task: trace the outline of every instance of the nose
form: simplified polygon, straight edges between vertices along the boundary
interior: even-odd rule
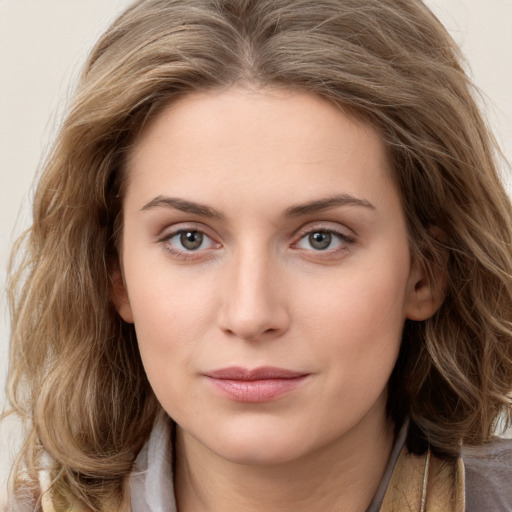
[[[287,295],[276,263],[265,253],[258,254],[254,251],[247,251],[236,256],[226,269],[224,283],[219,283],[223,290],[223,298],[218,320],[220,329],[232,336],[246,340],[257,340],[277,338],[289,329],[290,317],[287,305]]]

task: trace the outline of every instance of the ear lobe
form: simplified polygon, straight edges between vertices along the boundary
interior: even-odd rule
[[[406,318],[415,321],[422,321],[432,317],[442,304],[445,297],[446,283],[446,278],[445,269],[434,265],[431,265],[435,268],[428,269],[422,264],[416,260],[412,265],[409,281],[409,287],[405,310]]]
[[[112,302],[116,310],[123,320],[128,323],[134,323],[133,315],[129,301],[125,282],[121,271],[117,265],[110,273],[111,283],[110,293]]]

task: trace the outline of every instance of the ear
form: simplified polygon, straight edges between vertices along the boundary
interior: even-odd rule
[[[406,318],[415,321],[422,321],[431,317],[439,309],[443,302],[445,297],[447,281],[446,274],[446,257],[441,265],[437,262],[433,261],[431,266],[428,269],[424,261],[419,261],[416,257],[411,266],[411,270],[409,278],[405,312]]]
[[[111,286],[110,288],[111,300],[116,310],[123,320],[128,323],[134,323],[133,315],[129,300],[124,277],[117,263],[110,273]]]

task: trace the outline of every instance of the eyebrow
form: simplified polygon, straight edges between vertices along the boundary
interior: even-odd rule
[[[374,210],[376,210],[375,206],[368,201],[367,200],[354,197],[348,194],[342,194],[316,200],[303,204],[295,205],[290,207],[285,210],[284,217],[296,217],[318,212],[339,206],[358,206]]]
[[[341,194],[321,199],[315,200],[302,204],[294,205],[286,209],[284,213],[285,218],[302,216],[340,206],[358,206],[370,209],[375,210],[375,206],[366,200],[354,197],[347,194]],[[140,211],[145,211],[160,207],[173,208],[186,213],[191,213],[200,216],[214,219],[223,220],[225,216],[220,212],[203,204],[182,199],[164,196],[157,196],[142,207]]]
[[[202,204],[183,199],[163,196],[157,196],[142,207],[140,211],[145,211],[161,207],[173,208],[180,211],[193,214],[204,217],[221,220],[224,219],[224,215],[212,208]]]

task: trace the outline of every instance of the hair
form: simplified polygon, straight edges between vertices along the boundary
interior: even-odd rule
[[[138,134],[167,104],[195,91],[223,90],[235,84],[291,88],[316,94],[369,123],[381,133],[389,153],[406,216],[412,256],[431,273],[442,271],[447,279],[444,302],[436,314],[424,322],[406,321],[399,358],[390,380],[388,411],[397,426],[408,416],[412,421],[409,449],[422,452],[427,444],[444,457],[457,456],[461,443],[477,445],[491,440],[499,417],[510,423],[512,375],[512,208],[498,176],[497,148],[476,104],[474,88],[465,73],[459,49],[431,11],[418,0],[138,0],[117,19],[93,49],[51,154],[47,157],[34,200],[33,225],[15,247],[10,284],[12,332],[8,394],[11,407],[27,424],[28,434],[14,473],[34,478],[44,453],[50,457],[54,499],[64,507],[72,503],[96,512],[114,509],[121,499],[124,480],[149,433],[160,407],[144,374],[133,326],[121,321],[112,304],[110,274],[117,261],[125,160]]]

